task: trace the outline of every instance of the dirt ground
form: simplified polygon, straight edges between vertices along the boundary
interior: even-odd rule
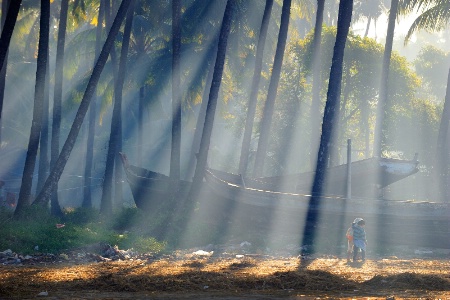
[[[396,257],[370,259],[363,263],[347,263],[346,259],[333,256],[307,257],[274,257],[253,254],[255,255],[224,255],[218,256],[173,255],[113,261],[94,262],[72,259],[67,260],[39,261],[33,264],[0,265],[0,299],[199,299],[402,299],[450,299],[450,259],[441,258],[415,258],[403,259]]]

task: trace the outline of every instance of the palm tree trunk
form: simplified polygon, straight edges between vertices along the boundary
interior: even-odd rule
[[[387,104],[388,98],[388,91],[389,73],[390,65],[394,34],[396,17],[398,9],[399,0],[392,0],[389,15],[387,33],[383,58],[381,75],[381,79],[379,95],[379,100],[377,106],[377,111],[375,129],[374,135],[373,156],[380,157],[382,150],[383,128],[385,116],[385,109]]]
[[[448,128],[450,124],[450,70],[449,68],[446,93],[443,111],[442,113],[438,135],[437,146],[437,152],[435,164],[435,174],[436,178],[435,182],[438,182],[438,186],[439,196],[442,202],[448,202],[448,165],[449,161],[448,157],[449,143],[449,132]]]
[[[45,81],[45,89],[43,103],[42,124],[40,138],[39,147],[39,151],[38,178],[36,188],[37,192],[39,192],[43,185],[45,181],[48,172],[49,166],[48,154],[49,154],[49,100],[49,86],[50,84],[49,79],[50,75],[47,75]],[[50,73],[49,57],[47,57],[47,69]]]
[[[102,194],[100,206],[100,209],[102,213],[108,214],[112,213],[113,205],[113,177],[115,164],[115,160],[113,155],[108,147],[108,151],[106,160],[106,164],[103,181]],[[117,73],[117,56],[115,48],[113,46],[110,52],[112,70],[113,76],[113,82],[116,83],[118,74]],[[111,7],[111,0],[105,0],[105,19],[107,27],[111,26],[112,15],[114,12],[114,8]],[[111,136],[114,132],[110,132],[110,147],[111,145]],[[116,89],[114,89],[114,99],[116,96]],[[114,103],[113,112],[113,119],[114,115],[115,105]],[[112,122],[111,128],[114,126]]]
[[[225,10],[220,31],[217,54],[212,82],[208,102],[202,136],[197,163],[192,186],[191,187],[189,198],[194,200],[198,194],[204,175],[207,163],[207,160],[215,114],[218,98],[218,94],[222,78],[225,61],[228,38],[230,31],[233,12],[236,0],[228,0]]]
[[[250,94],[246,120],[241,150],[239,166],[239,174],[245,175],[247,170],[253,126],[256,111],[258,91],[259,91],[259,84],[261,76],[262,62],[270,17],[273,5],[273,0],[266,0],[266,2],[260,29],[260,33],[257,46],[255,58],[255,64],[253,77]]]
[[[60,147],[60,137],[61,115],[62,111],[61,106],[62,101],[63,81],[64,58],[65,50],[65,41],[66,35],[69,0],[62,0],[61,5],[60,17],[58,31],[57,49],[55,67],[55,80],[53,106],[53,118],[51,146],[51,157],[50,166],[53,168],[59,155]],[[57,189],[58,186],[56,184],[56,192],[52,194],[51,203],[51,211],[53,215],[62,215],[62,213],[58,198]]]
[[[0,70],[0,145],[1,147],[2,137],[2,115],[3,109],[4,95],[6,79],[7,61],[8,56],[8,52],[6,52],[3,66]],[[1,24],[3,30],[5,27],[6,18],[7,12],[9,8],[11,0],[7,0],[2,2],[2,11]]]
[[[313,56],[312,61],[313,78],[312,87],[312,99],[310,111],[311,137],[310,135],[310,149],[311,163],[316,159],[317,148],[319,143],[320,131],[320,122],[321,112],[320,114],[321,102],[320,92],[321,90],[321,63],[320,59],[321,53],[321,38],[322,28],[325,0],[317,0],[317,8],[313,40],[312,44],[313,46],[311,51]]]
[[[10,0],[10,4],[8,10],[0,38],[0,69],[2,69],[5,63],[10,42],[20,8],[22,0],[16,0],[12,1]]]
[[[320,210],[320,198],[322,194],[324,185],[326,178],[326,171],[329,154],[329,146],[332,141],[337,120],[336,112],[339,108],[344,52],[351,21],[353,5],[353,0],[341,0],[339,6],[338,24],[337,29],[336,40],[333,52],[332,64],[330,72],[330,77],[327,94],[327,99],[324,112],[322,127],[322,131],[317,160],[315,173],[306,221],[303,238],[303,244],[311,245],[314,240],[315,234],[315,226],[318,220],[318,213]]]
[[[138,116],[137,143],[137,157],[138,165],[142,165],[142,159],[143,137],[143,124],[144,114],[143,116],[144,110],[144,105],[146,89],[145,85],[140,87],[139,97],[138,110]]]
[[[262,175],[264,167],[264,161],[266,156],[270,135],[270,130],[276,97],[281,71],[288,30],[290,16],[291,0],[283,0],[283,5],[282,10],[280,27],[276,51],[274,61],[272,73],[262,119],[260,127],[260,134],[253,173],[254,178]]]
[[[364,37],[367,37],[368,35],[368,33],[369,31],[372,18],[372,17],[369,16],[368,19],[366,28],[365,32]]]
[[[123,0],[109,32],[108,36],[93,70],[74,120],[67,138],[62,148],[61,152],[55,165],[46,181],[42,190],[36,198],[35,203],[46,203],[51,195],[53,193],[62,173],[72,151],[85,116],[89,107],[89,105],[94,94],[101,74],[105,65],[110,52],[113,46],[116,36],[125,17],[127,11],[130,4],[131,0]]]
[[[180,21],[181,7],[181,0],[173,0],[172,3],[172,136],[171,151],[170,176],[173,185],[168,188],[172,191],[177,191],[177,184],[180,178],[180,166],[181,144],[181,108],[180,85],[180,65],[181,31]]]
[[[95,135],[96,113],[97,112],[96,105],[96,97],[94,97],[91,104],[89,109],[88,128],[86,151],[86,160],[84,176],[84,183],[83,198],[82,207],[88,208],[92,206],[92,194],[91,183],[92,171],[94,152],[94,139]],[[105,5],[103,0],[100,0],[100,4],[98,18],[98,22],[96,28],[96,35],[95,56],[96,60],[99,55],[101,50],[101,46],[102,24],[104,16],[104,9]]]
[[[31,196],[31,192],[33,180],[33,176],[39,143],[42,124],[45,87],[45,81],[47,70],[47,65],[49,45],[49,32],[50,10],[50,0],[41,0],[41,7],[40,26],[38,52],[34,101],[33,116],[28,147],[23,174],[21,187],[19,192],[19,196],[16,209],[14,214],[17,218],[23,213],[25,208],[30,205],[32,201]]]
[[[119,161],[119,153],[121,150],[122,126],[122,96],[125,77],[128,52],[134,9],[135,0],[131,0],[130,6],[128,10],[122,43],[121,54],[114,92],[114,102],[108,151],[106,163],[105,178],[104,184],[111,184],[113,171],[115,168],[116,172],[116,182],[121,181],[121,177],[117,176],[121,165]],[[111,193],[112,187],[104,188],[101,201],[102,205],[101,213],[112,214],[112,201]],[[121,204],[122,196],[121,189],[116,189],[116,204]]]
[[[202,96],[202,100],[197,118],[197,119],[191,150],[187,174],[187,180],[192,179],[193,176],[198,153],[199,153],[200,145],[205,119],[209,93],[211,86],[213,78],[214,68],[214,63],[216,59],[217,53],[217,42],[215,38],[213,42],[216,45],[212,47],[213,55],[209,55],[210,51],[208,51],[209,64],[208,73],[206,78],[203,92]]]

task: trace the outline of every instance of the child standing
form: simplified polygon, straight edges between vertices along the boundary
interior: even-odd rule
[[[352,224],[353,234],[353,262],[356,262],[358,253],[360,250],[361,254],[362,262],[366,261],[365,260],[366,245],[367,245],[366,237],[366,233],[364,228],[365,226],[365,221],[360,218],[356,218]]]
[[[353,230],[352,226],[350,226],[347,231],[346,233],[347,243],[348,241],[347,254],[347,262],[349,263],[352,256],[353,248]],[[353,223],[352,224],[353,226]]]

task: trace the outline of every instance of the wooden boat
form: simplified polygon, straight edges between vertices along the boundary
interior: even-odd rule
[[[320,206],[312,208],[320,217],[320,223],[317,228],[333,234],[327,239],[329,243],[341,243],[345,236],[345,230],[355,217],[363,217],[366,221],[368,234],[371,245],[387,248],[396,245],[420,246],[450,249],[450,204],[408,200],[396,201],[371,198],[354,197],[347,199],[341,195],[329,195],[320,197]],[[299,183],[290,192],[287,185],[280,184],[282,177],[249,179],[238,175],[207,168],[205,176],[206,183],[203,195],[207,195],[208,201],[222,207],[224,202],[232,206],[243,215],[254,223],[249,225],[259,228],[270,223],[269,219],[275,215],[283,215],[280,221],[285,231],[294,231],[303,226],[300,222],[305,222],[306,213],[311,210],[309,201],[311,196],[298,190]],[[172,183],[169,177],[137,166],[131,165],[123,153],[122,159],[127,179],[137,207],[147,211],[161,208],[161,204],[168,200],[168,189]],[[373,175],[374,171],[367,167],[374,164],[385,173],[386,178],[378,180],[377,185],[386,186],[417,172],[417,160],[410,161],[383,159],[378,161],[371,159],[364,162],[356,162],[352,164],[354,175],[364,176],[358,170]],[[182,194],[188,194],[190,182],[180,181],[178,191]],[[305,174],[285,176],[293,182]],[[270,190],[274,187],[286,187],[286,190]],[[355,178],[353,182],[367,185],[365,181],[359,181]],[[341,165],[335,169],[343,169]],[[335,176],[340,176],[336,170]]]
[[[352,163],[352,196],[349,200],[345,196],[345,187],[346,165],[330,168],[328,175],[331,183],[327,187],[327,191],[331,194],[320,196],[318,206],[310,207],[311,194],[305,193],[312,183],[312,173],[277,177],[249,179],[235,174],[210,169],[206,171],[205,179],[208,186],[219,197],[231,199],[242,205],[240,209],[247,207],[246,214],[253,213],[268,216],[263,211],[269,211],[273,215],[284,215],[280,219],[285,223],[284,228],[299,227],[289,220],[304,219],[306,223],[306,212],[315,212],[320,216],[321,224],[313,224],[313,227],[321,228],[325,231],[335,232],[338,237],[344,236],[345,227],[356,217],[363,217],[374,226],[368,230],[373,242],[379,247],[386,247],[402,245],[441,248],[450,249],[450,204],[425,201],[401,200],[391,200],[364,197],[364,191],[369,190],[374,186],[380,189],[418,172],[418,162],[416,158],[412,160],[382,159],[373,158]],[[354,196],[355,191],[359,196]]]
[[[136,205],[139,208],[146,210],[154,209],[162,202],[166,201],[169,196],[168,192],[183,193],[188,191],[191,183],[187,181],[180,180],[175,183],[171,180],[169,176],[130,164],[125,153],[120,153],[126,176],[128,182]],[[177,192],[170,188],[177,186]]]
[[[280,192],[298,196],[300,194],[306,195],[310,192],[313,182],[314,176],[314,172],[308,172],[304,173],[271,177],[253,178],[245,178],[240,175],[232,174],[210,169],[206,173],[205,180],[223,196],[227,197],[227,193],[235,194],[235,188],[240,188],[244,191],[250,191],[250,189],[263,190],[268,192],[264,195],[269,195],[267,199],[270,205],[270,195],[279,195]],[[376,190],[384,188],[419,171],[418,166],[417,154],[413,160],[405,160],[386,158],[371,158],[352,162],[351,167],[351,195],[358,197],[373,197]],[[327,168],[327,182],[323,193],[327,195],[342,196],[346,195],[347,169],[347,164]],[[264,200],[259,197],[260,205],[265,205]],[[250,188],[246,190],[242,187]]]

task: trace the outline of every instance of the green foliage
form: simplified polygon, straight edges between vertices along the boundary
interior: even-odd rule
[[[79,248],[101,242],[117,246],[121,249],[133,249],[141,253],[159,253],[167,247],[167,242],[160,242],[155,238],[147,234],[138,226],[144,226],[138,222],[143,220],[143,214],[135,209],[126,209],[117,213],[116,217],[108,219],[100,215],[97,210],[83,208],[67,211],[63,219],[59,219],[50,215],[46,208],[36,206],[26,209],[19,219],[13,218],[12,212],[5,209],[0,209],[0,225],[2,229],[0,233],[0,250],[10,249],[17,253],[30,254],[37,252],[58,253],[70,249]],[[58,223],[65,226],[57,226]],[[118,232],[117,228],[124,232]],[[125,222],[126,218],[130,222]]]
[[[447,79],[447,75],[450,63],[449,54],[433,46],[429,45],[422,48],[414,62],[414,66],[417,74],[422,78],[422,87],[424,94],[435,95],[436,99],[440,101],[444,98],[445,94]]]

